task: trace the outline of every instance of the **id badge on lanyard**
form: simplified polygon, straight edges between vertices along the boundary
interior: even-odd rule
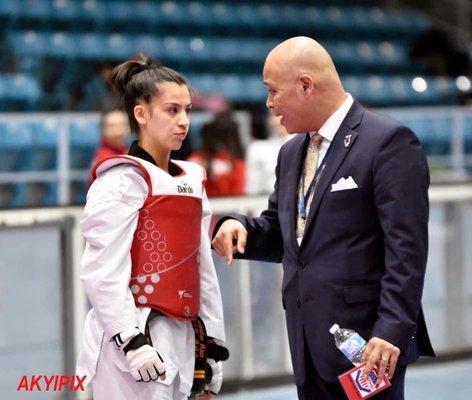
[[[330,143],[326,153],[322,160],[321,164],[317,169],[313,178],[305,194],[303,194],[303,189],[300,197],[299,195],[298,209],[299,215],[301,219],[306,220],[307,218],[307,207],[308,201],[312,193],[316,188],[319,182],[321,176],[326,166],[327,161],[332,147]],[[305,171],[303,171],[301,179],[300,184],[304,181],[305,177]]]

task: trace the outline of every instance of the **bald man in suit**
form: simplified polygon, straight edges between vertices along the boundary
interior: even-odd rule
[[[428,200],[429,170],[418,139],[411,130],[387,118],[367,110],[345,91],[331,58],[325,49],[311,38],[297,37],[286,40],[271,51],[264,62],[263,79],[268,89],[267,106],[274,115],[281,116],[281,124],[296,136],[283,146],[278,156],[275,186],[266,210],[257,218],[235,215],[222,218],[215,227],[213,248],[230,263],[234,257],[283,263],[282,303],[285,310],[291,355],[299,399],[336,400],[346,398],[336,377],[353,366],[336,347],[329,329],[334,323],[355,330],[368,341],[364,356],[369,372],[377,363],[380,379],[387,373],[393,385],[375,399],[403,400],[406,366],[422,355],[434,356],[424,320],[421,301],[427,256],[429,204]]]

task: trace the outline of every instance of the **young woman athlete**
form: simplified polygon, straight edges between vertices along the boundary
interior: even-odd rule
[[[81,275],[87,295],[93,307],[87,315],[77,367],[77,375],[87,375],[87,383],[91,383],[94,400],[146,399],[151,400],[186,399],[190,395],[194,376],[196,354],[203,355],[208,350],[208,362],[211,366],[206,376],[207,380],[202,397],[218,393],[222,380],[221,363],[218,356],[212,356],[211,348],[222,350],[225,338],[221,294],[210,251],[209,228],[211,213],[204,187],[205,177],[203,169],[194,163],[170,160],[170,152],[180,148],[188,133],[191,102],[188,83],[182,75],[146,56],[116,66],[111,78],[113,85],[123,97],[131,128],[138,136],[127,155],[110,157],[95,166],[81,227],[86,243],[81,266]],[[195,370],[195,377],[202,378],[204,371]],[[206,339],[201,338],[205,327]]]

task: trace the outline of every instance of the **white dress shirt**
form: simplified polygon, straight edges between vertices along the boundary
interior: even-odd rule
[[[354,101],[350,93],[346,93],[346,98],[339,108],[328,118],[318,131],[318,132],[323,138],[320,146],[319,151],[317,166],[319,168],[333,140],[336,133],[340,127],[342,123],[350,109]],[[297,237],[297,241],[300,246],[302,237]],[[310,132],[311,137],[317,132]],[[314,191],[311,192],[311,198],[314,194]]]

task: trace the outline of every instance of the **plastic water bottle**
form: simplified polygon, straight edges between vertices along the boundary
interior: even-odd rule
[[[366,346],[366,341],[356,332],[350,329],[340,328],[338,324],[334,324],[329,331],[334,337],[336,347],[356,366],[360,365],[363,361],[362,358],[363,352]]]

